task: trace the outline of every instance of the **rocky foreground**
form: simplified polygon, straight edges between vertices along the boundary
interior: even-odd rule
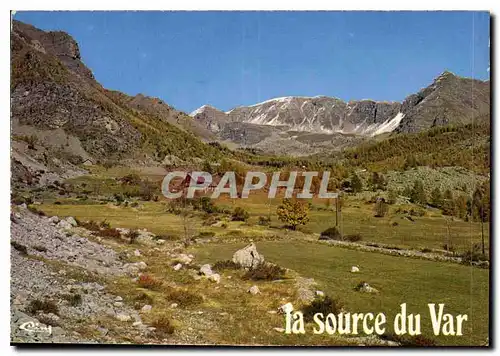
[[[134,320],[132,327],[125,331],[132,336],[138,336],[147,340],[154,329],[142,323],[140,313],[128,306],[124,305],[122,297],[107,293],[103,284],[91,280],[113,276],[127,275],[132,277],[145,267],[145,263],[126,263],[120,260],[121,256],[113,250],[69,231],[76,225],[75,219],[60,220],[56,217],[49,218],[37,216],[26,209],[22,209],[12,214],[11,219],[11,341],[16,343],[43,342],[68,343],[75,342],[112,342],[113,338],[107,329],[95,324],[96,337],[88,338],[72,330],[76,323],[90,319],[105,316],[121,321]],[[51,333],[22,330],[21,325],[29,323],[51,325]],[[35,303],[41,303],[48,300],[55,302],[54,312],[36,310]],[[50,303],[47,308],[41,305],[40,309],[50,309]]]

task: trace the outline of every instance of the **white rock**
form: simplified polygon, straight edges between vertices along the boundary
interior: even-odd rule
[[[272,329],[278,332],[283,333],[285,332],[285,329],[284,328],[276,327],[274,328]]]
[[[254,243],[252,243],[241,249],[235,252],[233,256],[232,261],[240,265],[245,268],[251,268],[255,267],[264,261],[264,256],[259,254]]]
[[[322,291],[317,290],[316,292],[316,296],[323,297],[325,296],[324,292]]]
[[[141,256],[141,252],[140,251],[136,249],[134,252],[134,256],[139,257]]]
[[[176,272],[177,271],[181,269],[182,268],[182,264],[180,263],[176,264],[173,268]]]
[[[152,306],[150,305],[145,305],[141,308],[141,312],[146,313],[150,312],[152,308]]]
[[[209,276],[213,274],[213,270],[212,272],[210,264],[204,264],[200,269],[200,273],[206,276]]]
[[[48,219],[49,221],[50,222],[56,224],[60,221],[59,217],[57,216],[53,216]]]
[[[165,244],[166,241],[162,239],[158,239],[157,241],[156,239],[156,243],[159,245],[161,245]]]
[[[116,296],[114,300],[118,302],[123,301],[123,298],[120,296]]]
[[[359,291],[367,293],[371,293],[376,294],[380,292],[375,288],[371,287],[368,283],[365,282],[359,289]]]
[[[255,285],[251,287],[248,291],[250,294],[255,295],[260,293],[260,291],[258,287],[258,286]]]
[[[173,309],[178,307],[178,304],[177,303],[173,303],[170,305],[170,309],[171,307]]]
[[[114,302],[113,306],[114,305],[116,307],[122,307],[123,306],[123,302]]]
[[[120,313],[116,315],[116,319],[123,322],[130,321],[131,319],[130,315],[125,314],[121,313]]]
[[[287,313],[291,313],[293,311],[293,307],[292,303],[288,302],[280,307],[278,311],[285,314]]]
[[[355,266],[352,266],[351,268],[351,272],[354,273],[360,272],[360,271],[359,267]]]
[[[185,254],[179,254],[175,259],[184,264],[188,264],[192,262],[192,258]]]
[[[142,324],[142,322],[141,321],[137,321],[132,324],[134,327],[141,326]]]
[[[78,225],[76,220],[72,217],[70,217],[72,216],[68,217],[65,219],[66,221],[67,222],[74,227],[76,227]]]
[[[73,226],[68,222],[64,220],[62,220],[55,226],[61,229],[67,230],[72,228]]]
[[[138,261],[135,265],[140,269],[138,270],[145,270],[147,268],[147,264],[145,262],[141,261],[139,263]]]
[[[219,274],[215,273],[214,273],[208,276],[208,278],[209,280],[214,282],[216,283],[220,283],[221,278]]]

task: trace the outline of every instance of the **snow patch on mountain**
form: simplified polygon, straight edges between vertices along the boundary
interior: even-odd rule
[[[377,129],[371,134],[371,136],[375,136],[380,134],[394,131],[399,125],[401,121],[404,117],[405,116],[403,113],[399,112],[393,119],[387,120],[383,123],[379,125]]]
[[[189,116],[193,117],[197,115],[198,114],[202,113],[207,109],[219,110],[214,107],[210,105],[204,105],[190,113]]]

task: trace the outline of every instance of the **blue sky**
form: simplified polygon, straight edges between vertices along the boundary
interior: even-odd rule
[[[298,95],[303,96],[327,95],[347,100],[366,99],[398,101],[430,84],[445,69],[462,76],[489,79],[489,14],[485,12],[17,12],[15,18],[45,30],[63,30],[72,35],[79,43],[83,60],[93,72],[97,80],[107,88],[122,91],[132,96],[138,93],[159,97],[178,109],[189,112],[207,103],[223,110],[243,105],[249,105],[275,97]]]

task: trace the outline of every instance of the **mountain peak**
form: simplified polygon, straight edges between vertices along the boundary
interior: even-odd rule
[[[190,113],[189,116],[193,117],[199,114],[203,113],[207,111],[214,111],[218,112],[223,113],[222,111],[210,105],[206,104],[207,105],[204,105]]]

